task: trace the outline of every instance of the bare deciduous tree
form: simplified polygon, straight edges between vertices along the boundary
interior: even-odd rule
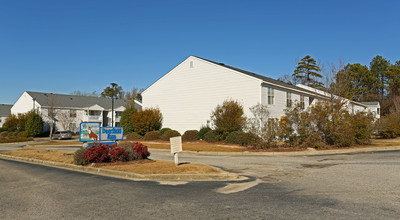
[[[69,125],[73,122],[74,119],[70,116],[70,112],[67,110],[63,110],[65,111],[61,111],[56,115],[59,117],[57,117],[61,124],[63,128],[63,130],[67,130],[69,129]]]

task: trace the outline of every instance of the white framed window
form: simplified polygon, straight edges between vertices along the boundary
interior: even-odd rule
[[[268,88],[268,104],[274,104],[274,88]]]
[[[292,106],[292,93],[290,92],[286,92],[287,97],[285,98],[287,98],[286,103],[287,105],[285,106],[290,107]]]
[[[304,99],[305,101],[304,95],[301,95],[300,98],[300,105],[301,109],[305,109],[305,103]]]

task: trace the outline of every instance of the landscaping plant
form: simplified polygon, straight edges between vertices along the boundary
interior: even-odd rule
[[[181,136],[181,135],[178,131],[174,130],[170,130],[166,131],[161,137],[161,140],[168,141],[170,141],[170,138],[173,137]]]
[[[185,141],[193,141],[201,139],[199,137],[199,131],[195,130],[187,130],[189,131],[185,131],[185,132],[182,136],[182,140]]]
[[[244,112],[243,107],[238,101],[232,100],[225,100],[222,104],[217,106],[211,114],[211,119],[215,128],[215,132],[217,133],[219,139],[222,140],[231,132],[241,130],[245,127],[246,123],[246,119],[244,116]]]
[[[162,122],[163,118],[161,113],[159,109],[153,108],[149,108],[138,112],[133,113],[131,117],[131,121],[134,128],[136,132],[137,132],[141,135],[145,135],[147,132],[159,130],[162,126]]]

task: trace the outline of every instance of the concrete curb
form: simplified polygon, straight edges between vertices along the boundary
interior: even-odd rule
[[[387,147],[381,147],[359,148],[344,149],[334,150],[307,150],[303,151],[283,152],[251,152],[247,151],[241,152],[222,152],[200,151],[184,151],[181,153],[185,153],[201,155],[227,156],[312,156],[323,155],[342,154],[357,153],[372,152],[391,151],[395,151],[400,150],[400,146],[389,146]],[[149,148],[150,151],[170,151],[165,149]]]
[[[241,176],[231,173],[229,173],[218,168],[212,167],[223,173],[221,174],[141,174],[129,172],[112,170],[100,168],[81,166],[76,165],[50,161],[21,157],[0,154],[0,158],[8,160],[11,160],[36,164],[64,169],[93,174],[133,180],[164,181],[237,181],[246,180],[248,177]]]

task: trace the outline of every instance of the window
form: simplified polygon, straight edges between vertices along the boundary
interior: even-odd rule
[[[77,110],[70,110],[70,116],[71,118],[75,118],[77,114],[76,111]]]
[[[300,97],[300,105],[301,109],[305,109],[305,104],[304,97],[302,94]]]
[[[377,113],[379,116],[380,112],[380,108],[377,108]]]
[[[274,88],[268,88],[268,104],[274,104]]]
[[[101,115],[101,111],[90,110],[89,113],[90,116],[100,116]]]
[[[116,113],[116,117],[121,117],[122,116],[122,112],[118,111]]]
[[[291,107],[292,105],[292,101],[291,97],[292,93],[290,92],[285,93],[287,94],[287,102],[286,100],[287,104],[287,107]]]
[[[314,100],[314,97],[309,97],[309,105],[311,105]]]

